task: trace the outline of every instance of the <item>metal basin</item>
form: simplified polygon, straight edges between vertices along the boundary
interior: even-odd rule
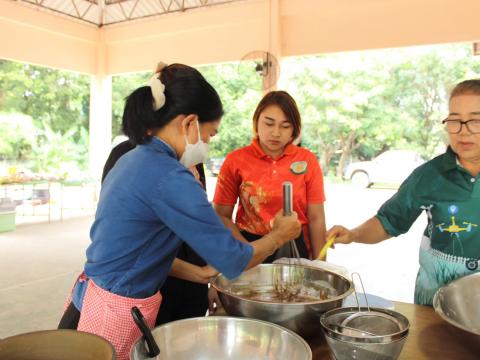
[[[47,330],[21,334],[0,340],[0,359],[19,360],[115,360],[115,352],[111,344],[103,338],[89,333],[72,330]]]
[[[162,325],[151,331],[160,349],[160,354],[155,358],[159,360],[240,360],[281,359],[312,360],[312,353],[310,347],[301,337],[285,328],[259,320],[217,316],[212,317],[194,318],[176,321]],[[141,337],[133,346],[130,355],[131,360],[143,360],[150,359],[146,352],[144,342]]]
[[[259,319],[275,323],[296,332],[306,338],[322,333],[319,320],[321,314],[331,309],[342,306],[343,300],[353,292],[353,286],[350,280],[335,273],[313,267],[282,264],[262,264],[244,272],[240,277],[232,281],[219,274],[211,284],[218,292],[222,304],[229,315]],[[273,287],[274,272],[282,275],[282,279],[287,282],[292,273],[291,266],[298,268],[302,275],[305,283],[322,281],[328,283],[339,295],[327,300],[320,300],[306,302],[284,303],[278,302],[253,300],[247,296],[239,295],[239,291],[231,291],[240,287],[262,289],[268,289]]]
[[[476,273],[471,275],[458,279],[440,288],[435,295],[433,301],[433,305],[436,312],[441,318],[457,329],[456,333],[463,342],[468,342],[480,350],[480,273]]]

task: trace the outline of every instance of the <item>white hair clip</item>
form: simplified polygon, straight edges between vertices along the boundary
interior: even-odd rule
[[[164,92],[165,88],[164,84],[160,81],[160,73],[167,66],[164,62],[159,62],[156,67],[155,74],[151,77],[147,84],[151,87],[152,94],[154,99],[153,109],[156,111],[163,107],[166,101]]]
[[[148,82],[149,87],[150,86],[152,94],[154,99],[153,108],[156,111],[163,107],[165,103],[165,96],[164,92],[165,88],[164,84],[161,81],[159,77],[161,73],[157,73],[152,76]]]

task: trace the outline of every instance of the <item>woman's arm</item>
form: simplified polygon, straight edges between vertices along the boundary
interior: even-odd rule
[[[211,266],[207,265],[201,267],[187,262],[178,258],[175,258],[170,271],[169,275],[177,278],[189,281],[203,284],[207,284],[213,276],[216,276],[219,272]]]
[[[321,204],[308,204],[307,209],[307,216],[309,223],[309,234],[310,242],[312,249],[312,258],[316,260],[325,242],[325,235],[326,231],[325,216],[324,207],[323,203]]]
[[[245,239],[236,225],[232,220],[233,211],[235,206],[223,205],[219,205],[214,203],[213,206],[224,225],[232,231],[232,234],[236,239],[246,243],[249,242]]]

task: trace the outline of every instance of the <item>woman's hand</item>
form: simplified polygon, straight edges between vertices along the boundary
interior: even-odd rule
[[[292,240],[297,238],[301,232],[301,224],[298,220],[296,212],[293,212],[292,215],[286,216],[282,215],[282,212],[278,212],[273,220],[272,230],[270,234],[276,238],[279,242],[277,244],[278,248],[284,244]]]
[[[209,313],[209,315],[211,315],[215,313],[215,311],[222,307],[217,291],[216,291],[211,285],[208,290]]]
[[[197,276],[196,282],[204,284],[208,284],[211,280],[211,278],[219,274],[219,273],[216,269],[209,265],[207,265],[202,267],[198,267]]]
[[[298,237],[301,232],[301,224],[298,220],[295,211],[292,215],[284,216],[279,212],[273,220],[272,231],[260,239],[250,243],[254,250],[253,256],[246,268],[250,268],[262,262],[267,256],[271,255],[284,244]]]
[[[370,244],[378,243],[391,237],[386,231],[378,218],[374,216],[359,226],[351,230],[349,230],[342,226],[338,225],[333,226],[326,234],[326,240],[336,235],[335,243],[339,243],[348,244],[354,242]]]
[[[349,230],[346,228],[340,225],[336,225],[329,229],[326,233],[325,238],[325,242],[333,236],[335,236],[335,240],[334,243],[339,243],[348,244],[354,241],[356,236],[354,231]]]
[[[198,283],[205,284],[209,283],[212,277],[216,276],[219,272],[215,269],[208,265],[202,267],[187,262],[178,258],[176,258],[173,263],[169,275],[177,278],[189,281]]]

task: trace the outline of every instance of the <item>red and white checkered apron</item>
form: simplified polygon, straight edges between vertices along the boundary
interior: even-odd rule
[[[131,312],[131,308],[135,306],[140,309],[145,319],[147,324],[150,328],[154,327],[161,301],[161,296],[159,292],[148,298],[142,299],[137,299],[120,296],[107,291],[99,287],[89,278],[86,292],[84,298],[78,326],[77,330],[92,333],[100,336],[106,339],[114,346],[118,360],[128,360],[131,347],[141,334],[132,317]]]

